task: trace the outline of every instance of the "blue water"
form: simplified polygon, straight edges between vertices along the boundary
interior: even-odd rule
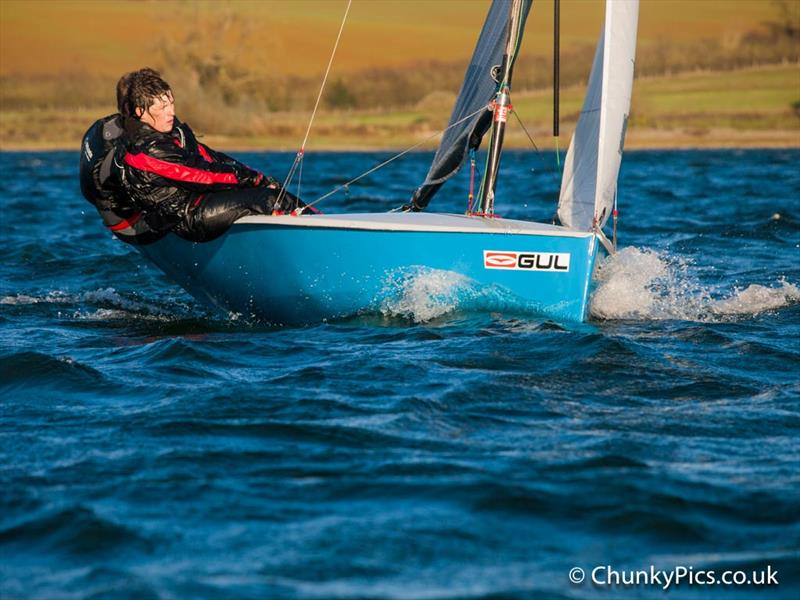
[[[800,573],[800,150],[626,152],[620,184],[620,253],[598,271],[590,321],[582,325],[559,324],[512,310],[478,311],[464,282],[443,273],[421,274],[374,314],[304,328],[278,328],[209,312],[107,232],[77,189],[77,153],[0,153],[0,533],[0,598],[499,598],[665,597],[659,586],[605,587],[588,583],[592,568],[609,564],[613,569],[778,570],[777,587],[681,585],[667,593],[674,597],[797,598]],[[505,216],[547,221],[553,212],[559,177],[553,156],[511,152],[505,156],[497,210]],[[409,191],[425,174],[430,154],[409,156],[321,205],[328,212],[389,209],[405,201]],[[302,194],[311,200],[389,155],[341,153],[307,157]],[[432,205],[438,210],[464,211],[468,174],[461,173]],[[274,174],[285,174],[291,155],[244,154],[245,161]],[[569,583],[572,567],[585,569],[586,581]]]

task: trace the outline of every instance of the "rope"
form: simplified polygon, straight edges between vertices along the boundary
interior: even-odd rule
[[[338,186],[326,194],[307,204],[307,206],[312,206],[326,199],[341,190],[347,188],[357,181],[371,174],[428,142],[452,128],[471,118],[485,110],[486,106],[482,106],[481,108],[459,120],[453,123],[444,129],[435,133],[374,167],[345,183]]]
[[[276,201],[276,207],[280,208],[283,197],[298,165],[303,159],[305,151],[305,147],[309,137],[310,133],[331,68],[341,37],[345,24],[352,2],[352,0],[348,0],[348,2],[340,27],[326,70],[308,125],[303,141],[297,154],[294,162],[288,173],[278,197]],[[300,190],[298,184],[298,198]]]

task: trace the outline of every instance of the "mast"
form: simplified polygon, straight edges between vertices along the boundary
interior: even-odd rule
[[[480,212],[485,215],[490,215],[494,213],[494,199],[503,141],[508,116],[512,108],[510,94],[510,88],[514,63],[521,38],[522,25],[524,21],[522,17],[523,0],[512,0],[510,11],[507,41],[502,63],[497,76],[498,88],[493,104],[494,114],[486,167],[481,188]]]
[[[559,138],[559,112],[560,70],[560,4],[559,0],[554,0],[554,47],[553,80],[553,138]]]

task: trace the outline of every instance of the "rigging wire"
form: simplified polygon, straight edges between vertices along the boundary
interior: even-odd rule
[[[543,165],[547,168],[547,163],[543,160],[543,156],[541,151],[533,139],[531,135],[523,122],[516,111],[512,111],[514,115],[531,143],[537,154],[537,157],[541,160]],[[555,175],[558,180],[560,172],[556,171]],[[558,144],[558,138],[554,138],[556,139],[556,144]],[[558,149],[556,146],[556,151],[558,154]]]
[[[307,208],[313,206],[331,196],[342,189],[349,189],[350,185],[405,155],[435,138],[452,128],[470,119],[485,110],[487,110],[487,106],[482,106],[478,110],[451,124],[443,130],[439,131],[411,146],[399,153],[345,183],[338,186],[326,194],[307,204]]]
[[[287,188],[298,166],[303,160],[305,152],[305,148],[327,81],[349,12],[353,0],[348,0],[348,2],[340,27],[319,91],[308,125],[304,138],[293,164],[289,171],[276,201],[276,206],[280,207]],[[298,198],[300,194],[300,188],[298,183]]]
[[[517,111],[512,111],[518,122],[527,136],[533,147],[537,153],[540,151],[538,147],[534,141],[531,135],[518,115]]]
[[[545,165],[545,169],[547,170],[547,165],[542,158],[542,153],[533,139],[525,125],[519,116],[516,110],[512,111],[518,122],[527,136],[543,165]],[[556,155],[558,161],[558,137],[555,137],[556,149]],[[559,181],[560,169],[554,173],[557,181]],[[557,213],[553,215],[552,221],[555,225],[557,221]]]

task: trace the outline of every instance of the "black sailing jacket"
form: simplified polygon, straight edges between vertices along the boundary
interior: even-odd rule
[[[141,212],[122,185],[121,157],[119,151],[122,145],[122,117],[117,113],[98,120],[91,126],[82,139],[80,167],[80,186],[84,197],[96,207],[105,225],[121,240],[133,244],[146,244],[158,239],[164,235],[151,229],[143,218]]]
[[[124,166],[123,185],[135,202],[144,212],[148,224],[155,229],[163,231],[169,229],[184,219],[190,207],[199,203],[206,192],[256,187],[267,183],[263,175],[222,153],[213,150],[198,142],[190,127],[176,119],[171,133],[161,133],[135,118],[124,118],[124,125],[126,142],[122,162]]]

